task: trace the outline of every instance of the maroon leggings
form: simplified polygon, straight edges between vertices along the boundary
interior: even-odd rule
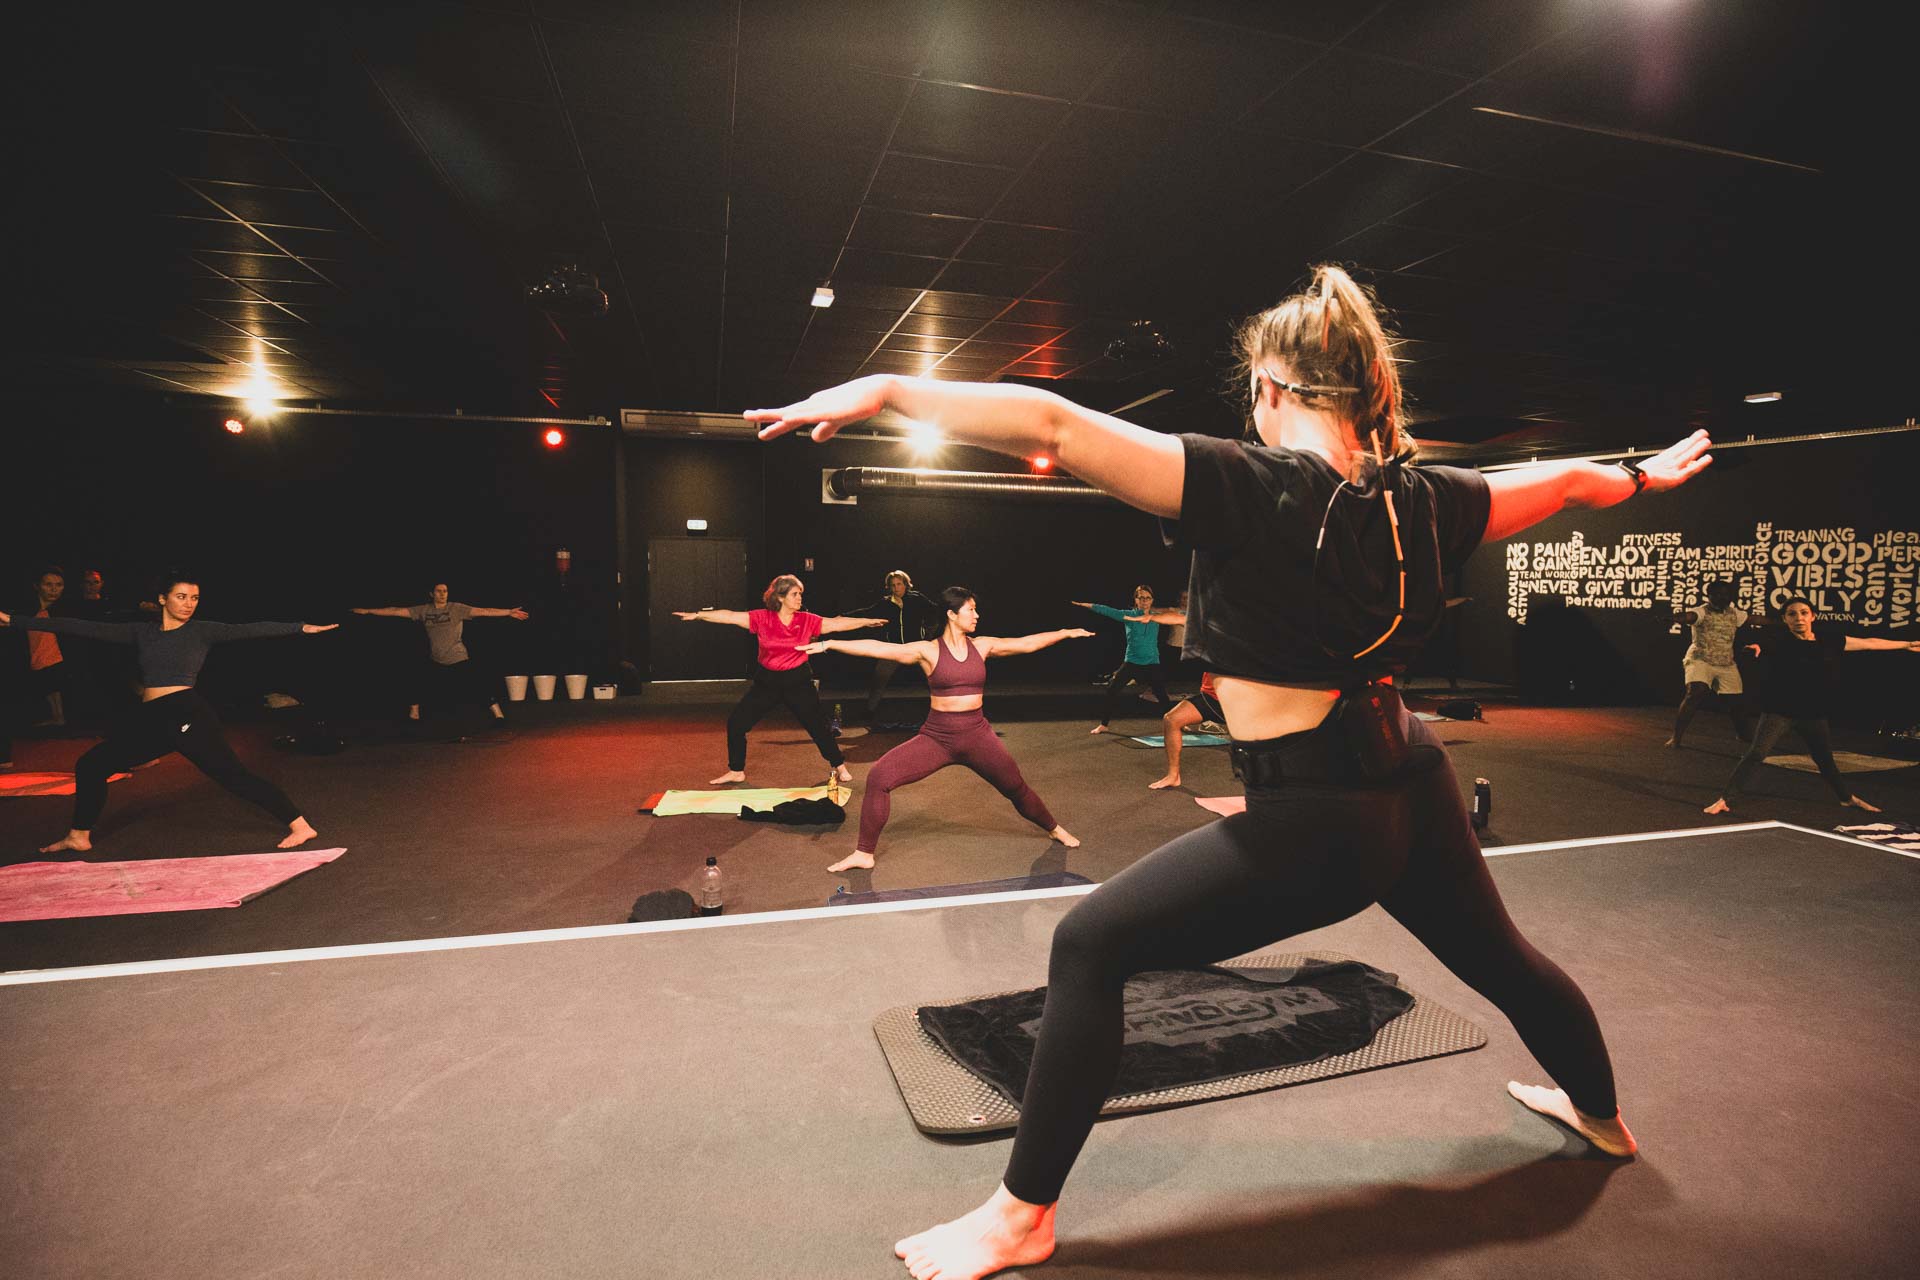
[[[1021,816],[1050,833],[1058,823],[1022,776],[1017,765],[979,709],[961,712],[931,711],[917,735],[884,755],[872,768],[866,777],[857,850],[874,853],[880,834],[890,815],[890,796],[893,788],[914,783],[949,765],[960,764],[972,769],[1011,801]]]

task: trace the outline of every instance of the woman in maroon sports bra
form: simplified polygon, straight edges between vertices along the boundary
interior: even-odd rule
[[[856,851],[827,869],[831,872],[873,867],[878,838],[889,816],[891,792],[955,763],[967,766],[998,789],[1022,815],[1068,847],[1078,847],[1079,841],[1059,825],[1026,781],[982,712],[986,658],[1036,652],[1067,638],[1090,637],[1092,632],[1076,628],[1010,638],[975,636],[979,616],[973,594],[962,587],[949,587],[942,593],[947,622],[941,637],[903,644],[863,640],[824,640],[801,647],[808,655],[829,650],[901,663],[917,662],[926,674],[932,708],[918,735],[883,756],[868,773]]]

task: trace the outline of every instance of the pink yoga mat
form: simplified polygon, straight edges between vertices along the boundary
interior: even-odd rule
[[[75,791],[75,775],[71,773],[0,771],[0,797],[17,796],[55,796],[72,795]],[[131,775],[125,773],[116,773],[109,778],[109,782],[123,780]]]
[[[1222,816],[1228,816],[1244,812],[1246,808],[1245,796],[1226,796],[1224,797],[1196,797],[1194,802],[1200,806]]]
[[[257,854],[100,863],[77,861],[25,863],[0,869],[0,922],[235,907],[296,876],[344,855],[344,847],[315,850],[291,850]]]

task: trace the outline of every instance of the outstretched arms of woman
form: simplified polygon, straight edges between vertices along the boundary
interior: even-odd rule
[[[749,410],[742,416],[761,425],[762,440],[806,428],[815,442],[827,441],[839,429],[889,409],[934,427],[949,439],[1015,456],[1046,454],[1065,470],[1129,504],[1156,515],[1178,517],[1184,481],[1185,453],[1179,440],[1082,407],[1052,393],[1023,385],[963,383],[888,375],[874,375],[821,391],[785,408]]]
[[[1583,461],[1550,462],[1491,473],[1487,478],[1492,501],[1483,542],[1500,541],[1569,507],[1602,508],[1622,502],[1641,491],[1662,492],[1680,486],[1711,464],[1710,438],[1703,428],[1639,464],[1646,483],[1641,487],[1624,467]]]
[[[16,623],[13,616],[0,611],[0,627],[18,625],[24,630],[40,630],[106,642],[130,644],[134,642],[134,624],[65,617],[20,617]]]
[[[836,652],[905,664],[914,663],[925,665],[930,661],[930,642],[925,641],[903,644],[869,640],[818,640],[797,648],[800,652],[812,655],[827,652]]]
[[[1910,641],[1879,638],[1870,638],[1847,636],[1845,640],[1844,651],[1851,652],[1869,650],[1895,650],[1920,651],[1920,641]]]
[[[974,644],[986,658],[1034,653],[1069,638],[1088,638],[1093,636],[1093,632],[1080,628],[1071,628],[1011,638],[989,637],[974,637]]]
[[[715,609],[703,609],[695,611],[675,611],[674,616],[683,620],[694,620],[718,623],[751,629],[747,614],[742,611]]]
[[[823,617],[821,634],[829,634],[858,629],[885,626],[885,619],[848,616]]]

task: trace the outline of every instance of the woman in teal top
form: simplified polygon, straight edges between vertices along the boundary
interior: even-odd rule
[[[1108,606],[1079,601],[1070,602],[1077,606],[1088,608],[1100,615],[1122,622],[1126,636],[1125,659],[1106,685],[1101,721],[1090,732],[1096,734],[1108,731],[1116,699],[1121,690],[1137,682],[1150,684],[1163,714],[1172,704],[1165,686],[1158,646],[1160,624],[1145,619],[1152,610],[1154,598],[1151,588],[1143,584],[1134,588],[1134,608],[1125,611]]]

